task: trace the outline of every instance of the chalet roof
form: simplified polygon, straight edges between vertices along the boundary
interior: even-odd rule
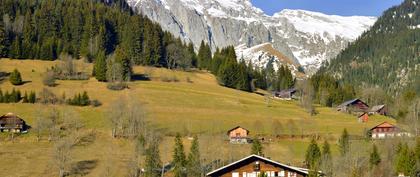
[[[357,117],[359,118],[365,115],[368,115],[368,113],[364,112],[366,113],[363,113]]]
[[[17,125],[21,125],[25,124],[25,121],[16,115],[12,113],[8,113],[0,117],[0,124],[5,124],[5,126],[11,128],[11,127],[15,127]]]
[[[210,176],[216,173],[218,173],[226,170],[226,169],[234,167],[242,162],[253,159],[276,165],[286,169],[288,169],[301,174],[308,175],[308,169],[304,169],[304,168],[290,166],[285,164],[268,159],[254,154],[255,155],[251,155],[239,160],[220,168],[212,171],[206,174],[206,176]]]
[[[378,128],[398,128],[398,127],[392,124],[387,122],[384,122],[370,129],[372,130]]]
[[[357,98],[355,99],[349,100],[339,105],[338,107],[344,107],[352,104],[358,101],[360,101],[367,105],[366,103],[365,103],[361,100]]]
[[[227,131],[229,133],[234,130],[235,130],[239,128],[241,128],[247,131],[248,134],[250,131],[240,126],[238,126],[236,127],[231,129]]]
[[[384,105],[376,105],[371,108],[371,112],[377,112],[384,108],[386,106]]]

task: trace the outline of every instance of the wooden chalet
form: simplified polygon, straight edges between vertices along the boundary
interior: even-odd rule
[[[0,117],[0,132],[9,132],[24,133],[27,131],[28,127],[25,121],[16,115],[12,113],[8,113]]]
[[[364,122],[368,122],[369,118],[369,114],[368,113],[364,113],[359,116],[358,117],[359,122],[366,123]]]
[[[231,143],[244,144],[246,144],[251,141],[250,140],[248,137],[249,133],[249,130],[246,129],[239,126],[236,127],[231,129],[227,132],[227,134]]]
[[[265,173],[269,177],[304,177],[308,176],[308,169],[301,168],[288,165],[284,164],[256,155],[252,155],[237,161],[215,170],[207,174],[206,176],[211,177],[258,177],[261,173]]]
[[[366,103],[359,99],[352,99],[354,100],[350,100],[343,103],[337,107],[337,111],[345,112],[349,113],[356,112],[368,112],[369,108],[369,107]]]
[[[372,139],[382,139],[396,137],[401,137],[405,136],[410,137],[411,135],[411,134],[403,130],[392,124],[387,122],[384,122],[370,129]]]
[[[374,106],[370,109],[369,114],[374,115],[372,114],[377,114],[387,116],[388,114],[388,110],[386,106],[384,105],[378,105]]]
[[[297,92],[297,89],[293,88],[285,90],[283,90],[275,92],[273,92],[273,96],[276,98],[282,99],[285,100],[292,100]]]

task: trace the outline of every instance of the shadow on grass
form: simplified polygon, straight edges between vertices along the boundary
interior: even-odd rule
[[[83,160],[85,161],[80,161],[73,164],[72,165],[69,175],[70,176],[85,176],[89,174],[98,164],[98,160]]]
[[[135,74],[133,75],[132,75],[131,79],[134,81],[149,81],[152,79],[148,78],[150,77],[144,74]]]

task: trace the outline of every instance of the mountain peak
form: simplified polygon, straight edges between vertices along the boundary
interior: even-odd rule
[[[272,16],[267,15],[260,9],[252,5],[251,0],[127,0],[128,4],[139,12],[147,16],[154,21],[160,24],[164,30],[169,31],[177,37],[181,37],[184,41],[194,43],[196,50],[202,41],[208,42],[214,52],[216,48],[222,48],[228,46],[238,46],[242,44],[249,48],[258,45],[266,43],[271,43],[273,48],[278,51],[291,60],[297,61],[304,67],[312,65],[315,70],[319,67],[322,62],[336,56],[349,42],[353,41],[366,30],[375,22],[376,18],[368,17],[345,17],[325,14],[301,10],[294,10],[286,9]]]

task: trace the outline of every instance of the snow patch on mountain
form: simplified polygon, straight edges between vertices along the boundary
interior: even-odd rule
[[[295,10],[285,9],[280,12],[273,15],[274,18],[285,18],[292,23],[296,30],[306,33],[315,34],[325,37],[327,36],[332,37],[339,36],[349,40],[354,40],[358,37],[371,26],[376,22],[376,17],[355,16],[351,16],[347,17],[334,15],[328,15],[321,13],[302,10]],[[325,38],[327,42],[331,38]]]
[[[144,14],[152,20],[160,24],[164,30],[169,31],[177,37],[181,37],[186,42],[192,42],[197,51],[202,40],[209,43],[214,52],[217,48],[222,48],[230,45],[237,46],[243,46],[238,48],[239,52],[248,52],[255,51],[249,48],[261,48],[260,44],[266,47],[268,42],[270,46],[290,60],[298,66],[301,65],[312,73],[318,69],[323,61],[328,60],[336,56],[340,51],[346,47],[348,43],[353,41],[371,26],[376,21],[376,17],[363,17],[359,16],[345,17],[301,10],[292,10],[286,9],[272,16],[267,15],[260,9],[252,5],[251,0],[126,0],[130,6],[138,12]],[[268,57],[264,57],[263,53],[249,54],[246,56],[255,56],[256,65],[263,65],[270,61],[261,61],[265,59],[272,60]],[[244,46],[247,50],[243,51]]]

